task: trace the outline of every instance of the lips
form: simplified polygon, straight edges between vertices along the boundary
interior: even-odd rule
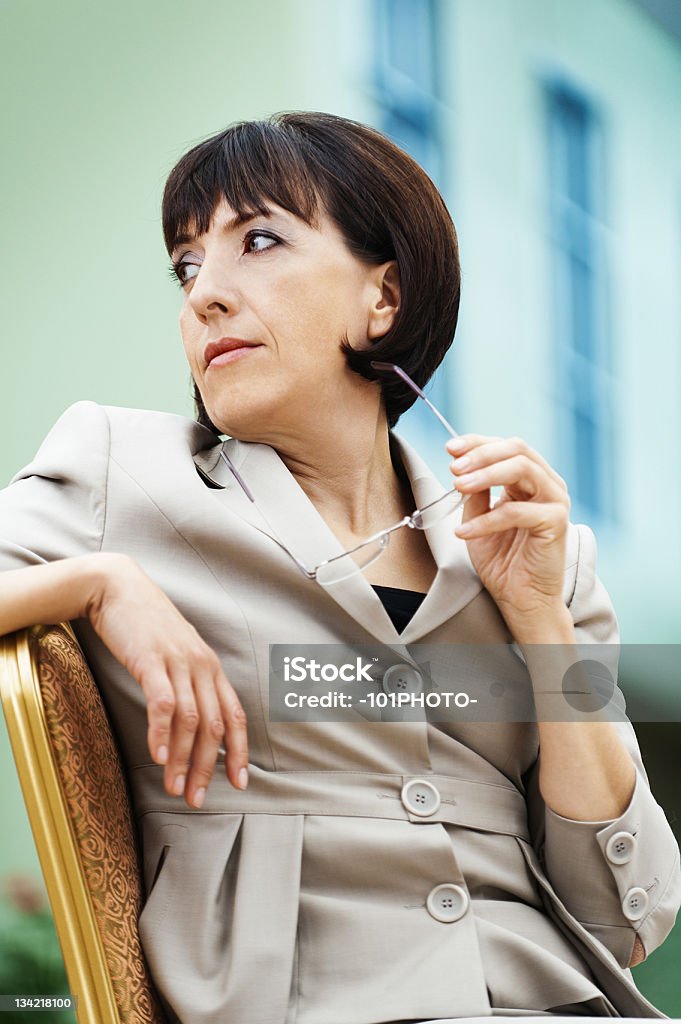
[[[209,343],[204,350],[204,360],[207,367],[213,359],[222,354],[239,348],[250,347],[258,347],[260,343],[251,342],[244,339],[226,337]]]

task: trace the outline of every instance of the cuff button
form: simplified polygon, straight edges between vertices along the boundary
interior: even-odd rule
[[[611,863],[621,865],[629,862],[632,858],[635,850],[636,840],[632,834],[624,831],[620,831],[613,834],[608,840],[605,847],[606,856]]]
[[[634,921],[644,916],[648,907],[649,900],[647,892],[642,888],[638,887],[634,887],[627,892],[622,902],[622,910],[625,917],[630,920]]]

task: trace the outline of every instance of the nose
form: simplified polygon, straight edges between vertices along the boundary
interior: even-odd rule
[[[196,316],[202,323],[207,324],[212,316],[226,314],[235,312],[238,307],[238,301],[236,289],[227,272],[224,257],[222,261],[216,255],[212,257],[206,256],[196,274],[189,293],[188,301]]]

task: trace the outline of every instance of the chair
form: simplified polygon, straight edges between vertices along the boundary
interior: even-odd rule
[[[0,637],[0,692],[12,750],[47,890],[72,995],[76,995],[78,1024],[168,1024],[151,980],[139,941],[137,922],[143,899],[141,858],[126,779],[104,705],[70,623],[39,625]]]

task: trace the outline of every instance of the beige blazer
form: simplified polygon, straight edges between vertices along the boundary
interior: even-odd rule
[[[494,658],[477,666],[476,685],[492,687],[519,665],[507,627],[469,562],[465,542],[454,535],[452,518],[425,531],[439,570],[432,587],[403,633],[398,634],[375,592],[361,574],[327,590],[305,578],[272,538],[276,533],[309,567],[341,551],[339,542],[272,447],[229,439],[224,446],[257,500],[254,508],[234,481],[212,433],[185,416],[80,402],[65,410],[34,457],[0,493],[0,570],[102,550],[125,552],[134,557],[217,652],[248,716],[250,783],[245,793],[233,789],[220,762],[200,811],[167,794],[148,750],[146,704],[139,686],[104,646],[85,619],[73,624],[102,691],[126,763],[143,847],[147,899],[139,921],[143,948],[167,1008],[183,1024],[349,1024],[474,1016],[585,1003],[599,1015],[663,1017],[637,990],[627,967],[637,933],[650,954],[672,929],[681,898],[679,850],[664,813],[651,794],[633,728],[626,720],[617,726],[637,766],[637,783],[630,805],[616,821],[594,823],[570,821],[545,808],[537,787],[538,741],[534,723],[398,721],[271,721],[267,712],[270,644],[377,645],[385,672],[397,665],[427,689],[419,645],[432,645],[442,670],[458,644],[498,644]],[[595,574],[596,543],[588,526],[570,526],[564,595],[582,642],[617,643],[617,625],[608,596]],[[443,494],[443,487],[409,443],[394,435],[419,506]]]

